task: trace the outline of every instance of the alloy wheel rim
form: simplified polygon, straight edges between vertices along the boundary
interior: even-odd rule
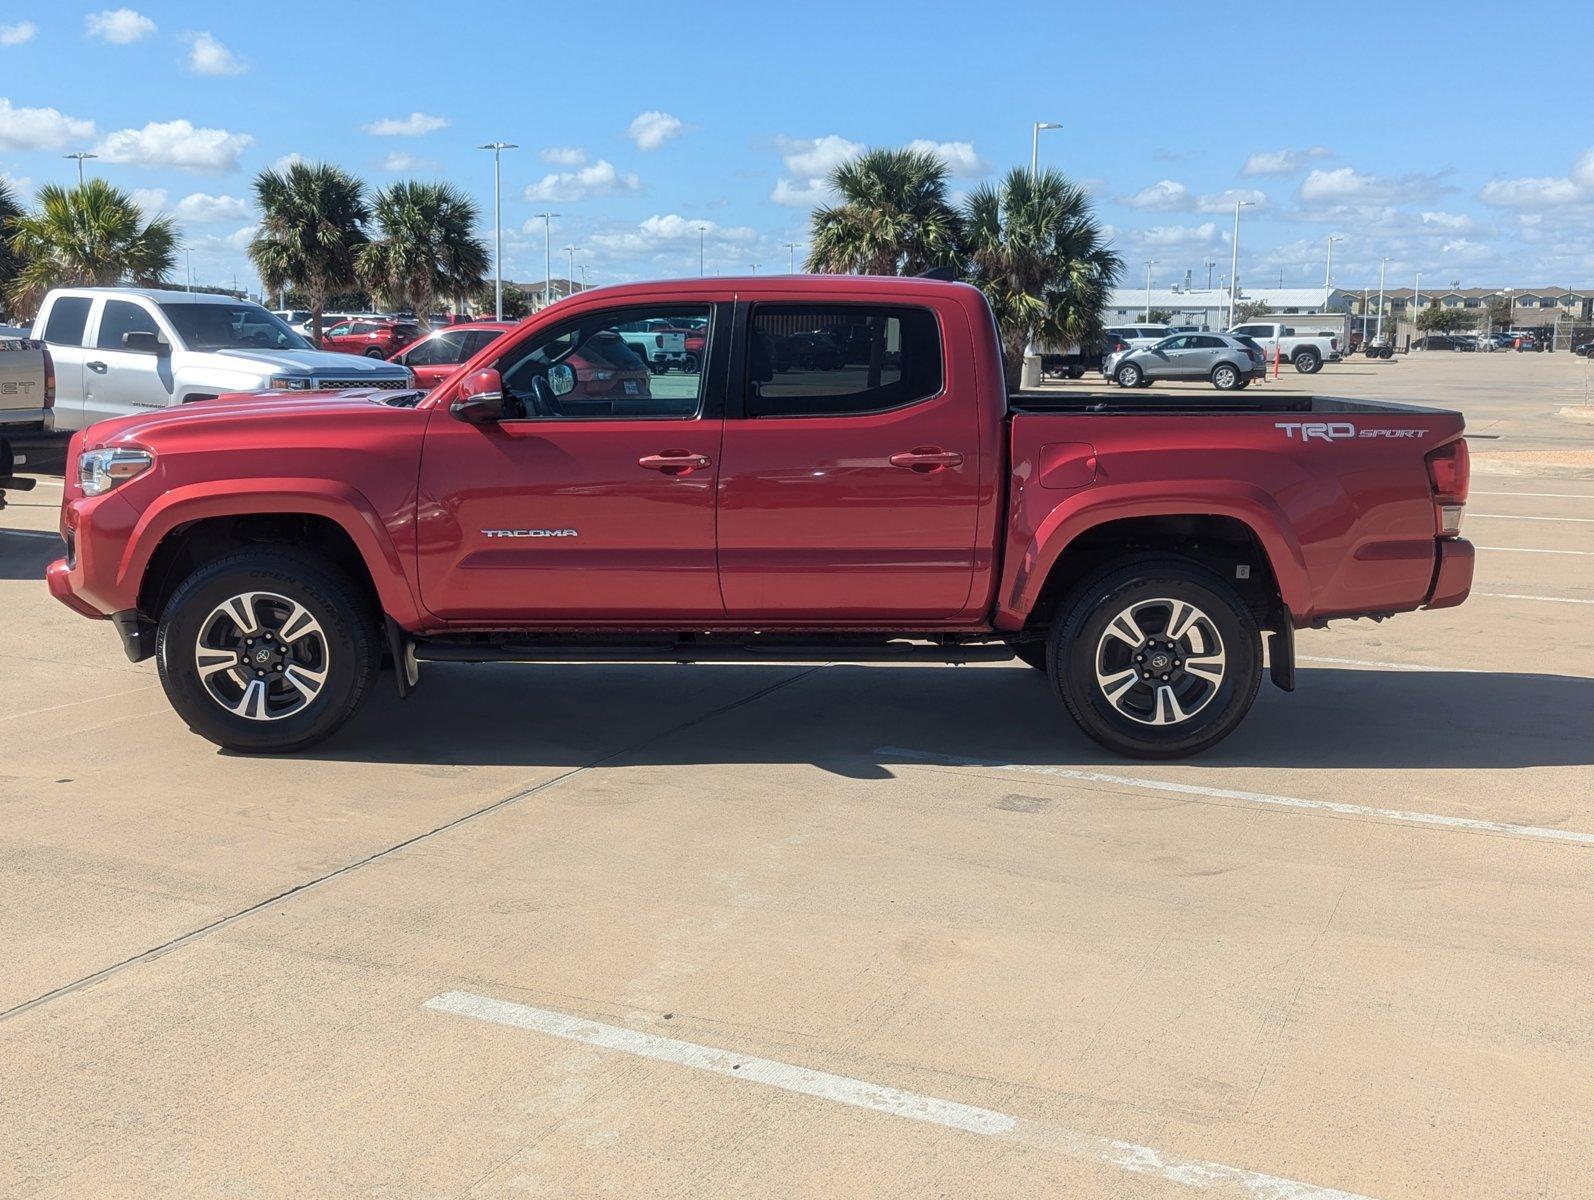
[[[1235,376],[1231,368],[1220,368],[1217,375],[1217,381],[1220,386],[1226,387],[1233,383]]]
[[[1095,676],[1102,696],[1117,713],[1138,724],[1164,727],[1184,724],[1205,709],[1217,695],[1226,677],[1226,653],[1216,625],[1201,609],[1183,600],[1162,597],[1139,601],[1123,609],[1106,625],[1095,650]]]
[[[299,602],[276,593],[256,591],[237,594],[214,607],[201,624],[195,647],[195,668],[210,699],[234,715],[252,721],[279,720],[300,713],[319,697],[329,676],[330,654],[325,633],[316,618]]]

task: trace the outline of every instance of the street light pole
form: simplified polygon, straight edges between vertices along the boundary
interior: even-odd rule
[[[1212,279],[1213,271],[1216,265],[1215,260],[1204,260],[1203,264],[1206,270],[1207,275],[1206,282],[1206,290],[1210,291],[1212,288]]]
[[[1032,151],[1030,169],[1031,180],[1038,178],[1038,136],[1040,131],[1059,129],[1063,127],[1060,123],[1044,121],[1033,122],[1032,131]]]
[[[707,227],[700,224],[697,228],[699,235],[699,275],[701,279],[705,274],[705,261],[704,242]]]
[[[544,220],[545,224],[545,281],[544,306],[550,305],[553,301],[551,286],[551,219],[562,215],[554,212],[545,212],[534,215]]]
[[[1149,324],[1150,323],[1152,276],[1152,267],[1157,264],[1159,260],[1146,260],[1146,302],[1143,320]]]
[[[1378,300],[1378,309],[1375,339],[1381,341],[1384,306],[1385,276],[1386,265],[1390,259],[1387,255],[1381,258]]]
[[[500,159],[502,150],[518,148],[516,144],[500,142],[479,145],[477,149],[492,150],[494,157],[494,234],[495,256],[495,319],[501,322],[503,318],[502,271]]]
[[[1327,249],[1325,269],[1325,281],[1324,285],[1325,293],[1324,304],[1327,308],[1329,292],[1332,288],[1332,262],[1333,246],[1335,242],[1346,239],[1340,235],[1328,235],[1326,240],[1327,244]]]
[[[788,274],[795,274],[795,248],[801,243],[792,242],[784,243],[788,249],[788,255],[789,259],[788,266]]]
[[[1420,314],[1421,309],[1420,300],[1420,287],[1421,271],[1415,272],[1415,281],[1413,301],[1413,309],[1412,322],[1415,329],[1417,319]]]
[[[82,187],[84,183],[84,170],[83,163],[85,159],[94,159],[100,157],[96,154],[89,152],[74,152],[61,156],[65,159],[77,160],[78,186]]]
[[[1238,288],[1238,256],[1240,209],[1246,206],[1254,206],[1255,202],[1236,199],[1231,252],[1231,270],[1229,284],[1229,311],[1227,328],[1232,328],[1235,323],[1236,304]]]
[[[574,259],[574,253],[577,248],[572,244],[563,248],[567,251],[568,258],[567,273],[567,295],[571,294],[575,291],[574,282],[574,274],[575,270]]]

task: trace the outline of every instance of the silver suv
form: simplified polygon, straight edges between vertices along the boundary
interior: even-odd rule
[[[1159,380],[1207,380],[1220,390],[1241,390],[1266,373],[1262,352],[1246,339],[1225,334],[1209,333],[1187,333],[1168,337],[1148,347],[1128,349],[1108,356],[1103,363],[1103,375],[1124,388],[1143,387]]]

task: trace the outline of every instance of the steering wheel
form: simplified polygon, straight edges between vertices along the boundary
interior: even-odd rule
[[[533,378],[530,396],[535,414],[539,417],[551,418],[559,416],[555,397],[546,375],[538,375]]]

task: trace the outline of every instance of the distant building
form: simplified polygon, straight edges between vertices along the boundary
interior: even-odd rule
[[[1104,315],[1104,324],[1111,326],[1144,321],[1148,309],[1171,314],[1168,324],[1194,326],[1205,329],[1223,329],[1229,325],[1229,294],[1226,288],[1153,288],[1148,295],[1145,288],[1121,287],[1111,293]],[[1307,288],[1249,288],[1242,286],[1237,304],[1266,303],[1270,312],[1283,316],[1330,312],[1344,314],[1352,310],[1352,293],[1341,289]]]

